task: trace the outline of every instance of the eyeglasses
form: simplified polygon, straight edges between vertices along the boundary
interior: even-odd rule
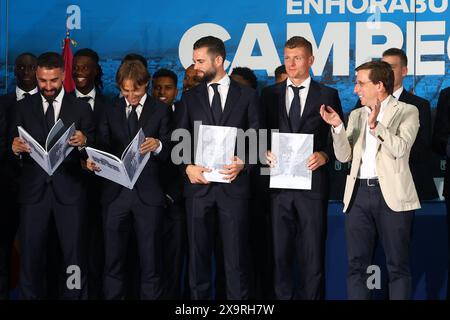
[[[360,81],[356,81],[355,84],[355,86],[364,87],[364,85],[366,85],[368,83],[373,82],[369,80],[364,82]]]

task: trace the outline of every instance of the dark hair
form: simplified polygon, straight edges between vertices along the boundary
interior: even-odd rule
[[[275,72],[275,78],[279,78],[282,74],[286,74],[286,69],[284,64],[282,65],[281,65],[276,68],[274,74]]]
[[[226,54],[225,47],[223,42],[221,39],[211,36],[207,36],[198,40],[194,43],[193,48],[194,50],[205,47],[209,50],[206,51],[210,54],[217,56],[220,55],[225,61]]]
[[[235,67],[232,72],[231,75],[239,75],[246,80],[250,82],[251,87],[255,89],[257,88],[257,78],[254,73],[250,68],[246,67]]]
[[[398,48],[390,48],[383,52],[382,56],[384,57],[387,56],[395,56],[399,57],[401,62],[402,66],[407,66],[408,62],[408,60],[407,56],[404,51]]]
[[[139,86],[147,84],[150,80],[150,75],[147,69],[141,62],[134,60],[127,60],[122,63],[119,68],[116,74],[116,83],[120,88],[125,80],[129,79]]]
[[[298,48],[302,47],[306,49],[310,55],[314,55],[313,54],[312,44],[305,38],[300,36],[294,36],[287,40],[284,47],[287,48],[291,49]]]
[[[29,52],[25,52],[20,54],[16,57],[15,62],[16,66],[18,62],[21,58],[28,56],[35,60],[37,60],[37,57],[33,54]]]
[[[97,71],[98,71],[95,80],[94,78],[94,83],[97,88],[101,90],[102,88],[103,90],[103,84],[102,80],[103,72],[101,67],[99,63],[99,57],[97,53],[93,50],[89,48],[84,48],[79,50],[74,54],[74,58],[76,57],[80,57],[82,56],[87,57],[94,61],[95,65],[96,63]]]
[[[374,83],[382,82],[386,91],[390,96],[393,92],[394,84],[394,74],[391,66],[387,63],[383,61],[377,60],[379,61],[370,61],[363,64],[359,66],[355,69],[356,71],[365,70],[370,70],[369,77],[370,81]]]
[[[55,52],[48,52],[41,54],[37,59],[37,66],[43,68],[51,69],[60,68],[64,70],[64,61],[63,57],[59,54]]]
[[[172,79],[175,85],[176,86],[177,86],[178,78],[176,74],[172,71],[168,69],[163,68],[159,68],[153,75],[153,80],[152,78],[153,84],[157,78],[162,77],[167,77]]]
[[[143,56],[139,54],[135,53],[129,53],[123,58],[121,62],[122,64],[126,61],[139,61],[143,64],[146,69],[148,68],[148,64],[146,58]]]

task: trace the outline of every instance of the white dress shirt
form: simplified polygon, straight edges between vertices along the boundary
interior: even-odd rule
[[[52,102],[52,105],[54,110],[55,124],[59,116],[63,99],[65,91],[63,87],[62,88],[60,92],[55,98]],[[44,114],[46,114],[49,104],[46,98],[41,94],[42,101]]]
[[[377,140],[375,136],[370,133],[370,128],[367,122],[365,133],[365,149],[364,149],[360,167],[359,169],[358,178],[363,179],[377,178],[378,176],[376,170],[376,152]],[[377,121],[381,123],[385,110],[386,106],[389,100],[390,95],[381,102],[380,111],[377,117]],[[343,127],[343,122],[336,128],[331,127],[331,129],[334,133],[339,134]],[[369,107],[363,105],[364,111],[362,112],[367,112],[367,118],[371,111]]]
[[[75,90],[75,94],[77,98],[81,98],[86,97],[92,98],[87,102],[90,104],[92,110],[94,110],[94,106],[95,102],[96,92],[95,87],[86,95],[85,95],[76,89]]]
[[[404,88],[402,85],[400,88],[395,91],[394,91],[392,95],[398,100],[404,89]]]
[[[27,92],[23,90],[17,86],[16,87],[16,101],[19,101],[25,98],[25,94],[33,95],[34,94],[38,92],[38,91],[37,87],[28,92]]]
[[[138,119],[139,120],[142,113],[143,107],[147,98],[147,94],[143,94],[145,95],[140,99],[138,106],[136,107],[136,111]],[[131,105],[125,97],[126,105],[127,103],[126,112],[126,116],[128,120],[129,114],[130,114],[132,110],[132,106]],[[153,152],[155,155],[159,154],[162,149],[162,142],[158,139],[160,143],[159,142],[159,147],[155,150]]]
[[[366,179],[378,177],[376,170],[376,155],[377,139],[374,135],[370,133],[370,129],[367,123],[365,134],[365,148],[363,152],[361,164],[358,175],[359,179]],[[377,117],[377,121],[381,123],[384,113],[385,109],[390,97],[388,96],[381,102],[381,106],[380,111]],[[365,106],[365,113],[366,111],[369,115],[371,111],[369,107]]]
[[[288,78],[287,77],[286,90],[286,109],[288,116],[290,109],[291,105],[294,98],[294,94],[293,89],[289,86],[291,85],[297,87],[303,86],[304,88],[300,90],[299,91],[300,100],[301,108],[301,115],[303,114],[304,108],[309,90],[310,85],[311,81],[311,77],[309,77],[304,81],[298,86],[297,86]]]
[[[225,105],[229,89],[230,83],[230,77],[226,74],[222,79],[217,82],[213,83],[217,83],[219,84],[217,88],[220,95],[222,111],[224,110]],[[208,82],[210,83],[207,83],[208,93],[210,106],[211,106],[214,94],[214,90],[211,86],[212,82]]]

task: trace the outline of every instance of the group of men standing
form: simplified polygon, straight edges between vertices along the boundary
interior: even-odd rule
[[[355,91],[362,106],[351,112],[346,129],[343,123],[344,116],[337,90],[316,82],[309,74],[314,58],[311,42],[302,37],[294,36],[284,44],[284,57],[287,79],[264,89],[259,97],[256,90],[230,78],[223,67],[226,55],[224,42],[208,35],[193,44],[193,75],[185,77],[186,85],[193,79],[200,83],[184,91],[180,101],[175,102],[177,78],[172,71],[162,69],[153,76],[153,97],[147,93],[151,83],[146,62],[134,55],[125,57],[116,74],[116,83],[121,93],[111,101],[101,94],[101,70],[96,52],[84,48],[75,54],[73,72],[77,90],[71,93],[63,91],[64,65],[60,54],[48,52],[36,58],[29,54],[21,55],[16,62],[17,92],[0,106],[1,154],[4,194],[10,199],[8,208],[2,216],[8,226],[20,224],[19,237],[21,247],[20,278],[20,294],[23,299],[47,299],[46,277],[49,227],[54,220],[61,250],[63,270],[75,265],[81,270],[79,280],[73,285],[64,284],[60,295],[67,299],[103,298],[108,299],[125,299],[127,286],[127,258],[132,244],[137,248],[139,276],[139,298],[144,299],[174,299],[187,298],[182,291],[187,278],[190,299],[210,299],[213,293],[234,300],[254,298],[299,299],[323,299],[325,295],[325,249],[329,187],[328,164],[336,158],[342,162],[353,162],[347,179],[344,201],[349,269],[347,280],[348,297],[352,299],[370,299],[370,292],[366,285],[366,268],[370,265],[378,234],[386,254],[390,299],[410,299],[412,291],[409,252],[413,214],[420,204],[410,167],[416,136],[424,140],[418,148],[430,141],[429,106],[421,107],[419,99],[403,89],[401,81],[408,71],[401,50],[388,50],[381,61],[368,62],[357,68]],[[191,134],[193,148],[197,121],[205,125],[233,127],[247,131],[265,129],[313,135],[314,149],[307,162],[307,169],[312,171],[311,190],[269,189],[268,180],[259,176],[259,166],[234,156],[221,172],[229,183],[209,182],[203,174],[211,169],[194,164],[194,159],[177,166],[170,159],[172,147],[171,132],[175,129],[185,129]],[[120,157],[140,128],[147,137],[139,150],[141,154],[150,153],[150,159],[133,188],[129,189],[93,175],[99,168],[84,152],[85,146],[92,146]],[[50,129],[59,118],[67,125],[74,123],[77,130],[68,142],[74,149],[51,177],[29,156],[30,148],[18,135],[17,126],[22,126],[43,146]],[[0,291],[4,299],[7,294],[7,261],[15,229],[2,231]],[[252,227],[261,226],[257,219],[265,220],[266,249],[271,256],[258,257],[252,245]],[[270,282],[265,292],[255,292],[255,275],[259,272],[261,281]],[[278,159],[269,146],[265,153],[268,166],[273,166]],[[217,279],[223,277],[225,290],[221,292],[212,276],[214,268]],[[130,242],[130,233],[135,233],[135,242]],[[269,205],[265,209],[259,202]]]

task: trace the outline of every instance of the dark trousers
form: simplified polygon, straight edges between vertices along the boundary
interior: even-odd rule
[[[100,202],[100,191],[99,193],[100,184],[96,181],[99,177],[94,176],[95,179],[91,179],[88,187],[87,206],[86,210],[87,214],[85,231],[86,231],[87,256],[88,278],[88,298],[91,300],[101,299],[103,296],[103,280],[104,258],[104,245],[103,241],[104,237],[103,232],[102,214]]]
[[[325,250],[327,202],[322,199],[312,199],[309,191],[284,190],[272,195],[271,212],[272,219],[274,266],[274,288],[276,298],[281,300],[300,299],[324,299],[324,260]],[[296,291],[294,272],[294,260],[296,256],[298,264],[298,288]]]
[[[348,299],[357,300],[366,300],[371,298],[371,291],[368,287],[367,278],[373,274],[366,269],[372,264],[376,241],[378,236],[385,252],[389,283],[389,299],[411,299],[412,282],[410,270],[410,240],[414,211],[394,212],[388,207],[382,195],[380,187],[376,182],[374,186],[367,186],[367,180],[356,180],[353,200],[345,220],[348,263],[347,285]]]
[[[105,207],[104,216],[105,271],[104,280],[104,293],[105,299],[125,299],[125,283],[124,283],[126,272],[125,268],[131,228],[134,227],[137,242],[140,265],[140,298],[144,300],[152,300],[161,298],[162,293],[161,280],[162,264],[161,237],[163,206],[151,206],[142,202],[136,191],[123,188],[118,197]]]
[[[174,203],[168,204],[164,211],[163,226],[163,245],[164,267],[163,269],[164,289],[163,299],[184,299],[185,281],[187,277],[187,240],[186,217],[184,201],[180,201]]]
[[[250,205],[250,224],[252,227],[249,231],[250,239],[249,246],[250,244],[251,268],[251,279],[252,285],[250,286],[251,292],[250,298],[259,300],[264,299],[274,299],[273,284],[273,268],[272,263],[273,259],[272,236],[270,210],[270,195],[266,192],[262,192],[252,197]]]
[[[195,300],[202,299],[211,299],[212,277],[211,261],[216,239],[214,222],[217,221],[223,246],[224,267],[226,278],[226,287],[227,299],[232,300],[248,299],[248,288],[249,284],[248,275],[248,199],[233,198],[227,195],[219,184],[213,184],[207,195],[199,198],[186,198],[189,246],[189,277],[191,292],[191,298]]]
[[[6,196],[2,198],[1,202],[3,206],[0,210],[0,300],[8,300],[11,280],[11,258],[13,245],[18,227],[19,223],[19,207],[15,200],[15,197]]]
[[[445,200],[447,212],[447,226],[448,234],[447,232],[448,238],[448,246],[449,250],[448,255],[450,258],[450,195],[445,195]],[[447,300],[450,300],[450,261],[449,259],[448,270],[448,278],[449,280],[447,282]]]
[[[53,215],[63,257],[63,268],[66,273],[64,279],[66,283],[63,286],[62,299],[85,299],[87,294],[86,276],[87,272],[83,258],[82,230],[84,214],[82,204],[66,205],[59,203],[54,194],[52,185],[48,184],[41,200],[34,204],[22,204],[21,209],[20,241],[21,245],[20,280],[20,293],[22,299],[47,299],[46,276],[47,264],[46,260],[50,222]],[[74,272],[71,266],[79,267],[81,277],[73,283],[79,283],[81,287],[70,285],[73,279]],[[47,276],[58,279],[58,274]]]

